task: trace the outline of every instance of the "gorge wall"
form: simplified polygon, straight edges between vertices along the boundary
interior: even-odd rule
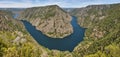
[[[71,34],[72,32],[73,34],[73,28],[71,24],[71,21],[72,17],[66,12],[59,7],[60,6],[54,5],[49,5],[51,6],[39,7],[35,7],[26,9],[20,16],[19,19],[26,20],[30,22],[31,24],[32,22],[32,25],[36,27],[36,29],[40,30],[42,33],[50,37],[55,38],[63,38]]]

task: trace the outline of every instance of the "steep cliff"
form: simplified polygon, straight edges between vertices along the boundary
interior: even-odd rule
[[[69,23],[71,23],[71,19],[72,19],[70,15],[66,12],[61,9],[61,8],[56,5],[50,5],[52,6],[39,7],[35,7],[26,9],[21,15],[19,18],[20,19],[29,21],[34,26],[44,34],[50,37],[55,38],[62,38],[71,34],[73,31],[72,25]]]

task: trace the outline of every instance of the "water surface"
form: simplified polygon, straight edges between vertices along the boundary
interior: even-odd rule
[[[35,27],[30,24],[30,23],[26,21],[21,21],[23,22],[25,26],[28,31],[37,42],[41,45],[45,46],[47,48],[51,49],[55,49],[63,51],[67,51],[65,50],[71,51],[83,40],[85,29],[80,27],[77,22],[77,18],[73,16],[72,19],[71,23],[73,27],[74,32],[70,35],[62,39],[56,38],[51,38],[43,34],[41,34],[43,33],[37,30],[36,29]]]

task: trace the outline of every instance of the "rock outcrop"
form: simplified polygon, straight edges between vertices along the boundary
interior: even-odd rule
[[[73,33],[73,29],[71,23],[71,19],[72,19],[70,15],[59,7],[60,6],[54,5],[50,5],[52,6],[39,7],[35,7],[26,9],[21,15],[19,18],[19,19],[24,20],[25,20],[29,21],[32,25],[36,27],[37,30],[39,30],[44,34],[50,37],[55,38],[64,38],[66,36],[71,35],[69,34]]]

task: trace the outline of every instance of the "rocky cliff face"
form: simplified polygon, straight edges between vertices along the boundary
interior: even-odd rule
[[[24,11],[21,15],[19,19],[22,19],[23,21],[23,19],[28,21],[39,30],[46,35],[53,38],[62,38],[66,36],[71,34],[73,31],[72,25],[69,23],[71,23],[71,19],[72,19],[70,15],[66,12],[64,11],[56,5],[51,5],[53,6],[39,7],[29,8]]]

